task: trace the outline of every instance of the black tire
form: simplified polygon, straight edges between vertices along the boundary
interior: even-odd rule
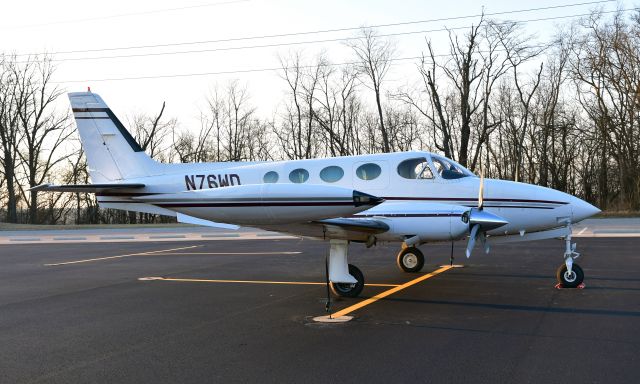
[[[355,266],[349,263],[348,269],[349,274],[353,276],[358,282],[354,284],[346,283],[331,283],[330,286],[331,290],[336,296],[347,297],[357,297],[362,291],[364,287],[364,274]]]
[[[583,282],[584,278],[584,273],[582,269],[579,265],[574,263],[572,266],[572,271],[571,275],[567,275],[567,269],[566,264],[563,263],[557,270],[556,274],[557,280],[563,287],[568,288],[575,288],[579,286]]]
[[[413,247],[408,247],[400,251],[397,257],[397,264],[400,269],[405,272],[409,273],[413,273],[418,272],[423,268],[425,260],[423,253],[417,248]]]

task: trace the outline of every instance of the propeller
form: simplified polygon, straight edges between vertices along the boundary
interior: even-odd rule
[[[462,215],[462,221],[469,224],[470,231],[469,240],[466,249],[466,256],[469,258],[475,245],[477,240],[480,239],[487,254],[489,251],[489,246],[486,240],[486,232],[488,231],[508,224],[507,220],[497,215],[484,211],[484,168],[481,169],[480,181],[478,193],[478,204],[477,208],[472,208]]]
[[[484,167],[482,167],[481,172],[480,178],[480,182],[478,194],[478,210],[482,211],[483,209],[483,203],[484,183]]]
[[[471,228],[469,239],[466,249],[466,257],[469,258],[471,254],[473,248],[474,248],[476,240],[477,239],[480,226],[479,224],[474,224]]]

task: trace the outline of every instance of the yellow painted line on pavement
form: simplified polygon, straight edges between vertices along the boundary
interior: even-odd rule
[[[172,255],[286,255],[301,254],[301,251],[282,251],[280,252],[168,252],[163,254]]]
[[[383,292],[370,298],[348,307],[341,310],[332,314],[331,317],[338,318],[346,315],[358,309],[362,308],[388,296],[421,282],[425,280],[438,275],[452,268],[452,266],[444,266],[430,273],[421,276],[415,279],[403,284],[397,286],[393,288]]]
[[[326,282],[307,282],[285,281],[273,281],[251,280],[232,280],[210,279],[200,279],[178,278],[150,277],[145,277],[137,279],[141,281],[163,281],[186,282],[215,283],[229,283],[252,284],[268,284],[291,285],[326,285]],[[379,287],[398,287],[398,284],[377,284],[373,283],[371,284],[365,284],[366,286]]]
[[[87,259],[70,261],[55,263],[44,264],[44,266],[56,266],[74,264],[84,263],[114,259],[125,258],[127,257],[148,255],[161,254],[166,252],[183,250],[197,248],[202,246],[200,245],[199,245],[185,247],[175,248],[144,252],[113,256],[104,257]]]

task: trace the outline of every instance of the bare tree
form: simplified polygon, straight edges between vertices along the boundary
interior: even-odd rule
[[[164,101],[158,114],[154,116],[150,116],[145,114],[136,114],[130,120],[130,125],[133,129],[133,133],[136,140],[144,151],[151,157],[160,161],[168,161],[168,156],[165,152],[167,144],[166,141],[169,135],[173,133],[178,121],[174,118],[162,121],[166,105]]]
[[[19,123],[19,112],[25,99],[24,95],[25,89],[24,83],[25,79],[19,76],[21,72],[16,68],[15,57],[8,57],[4,55],[0,57],[0,145],[2,146],[0,154],[0,165],[2,166],[3,186],[6,190],[7,204],[7,216],[6,220],[13,223],[17,223],[17,205],[18,201],[16,181],[16,170],[18,157]]]
[[[228,83],[223,91],[216,86],[207,100],[208,109],[201,114],[201,129],[197,144],[194,144],[195,150],[203,155],[206,151],[210,136],[215,145],[213,145],[215,153],[210,157],[218,161],[240,161],[249,160],[253,153],[252,148],[258,144],[252,137],[259,128],[255,116],[255,108],[250,102],[250,97],[247,87],[236,80]]]
[[[595,12],[582,24],[585,31],[575,49],[571,62],[571,72],[578,89],[578,101],[596,130],[596,134],[600,139],[600,166],[599,185],[601,190],[600,207],[607,207],[614,198],[618,206],[636,210],[640,208],[640,119],[637,114],[640,109],[640,24],[637,14],[631,21],[626,20],[623,12],[618,12],[610,21],[605,19],[601,13]],[[613,196],[609,197],[607,185],[617,185]],[[611,172],[609,164],[610,159],[615,165],[615,171]]]
[[[429,62],[423,57],[420,68],[420,72],[428,94],[432,111],[428,112],[421,108],[417,102],[405,94],[403,99],[418,108],[423,116],[427,117],[436,128],[435,137],[441,137],[435,143],[436,147],[444,152],[445,156],[455,158],[464,166],[468,165],[471,134],[471,125],[473,115],[482,104],[483,96],[480,91],[483,77],[482,66],[476,56],[480,47],[481,28],[485,20],[481,20],[477,25],[471,27],[469,32],[465,37],[465,41],[461,42],[456,34],[449,32],[449,55],[450,59],[443,64],[439,64],[430,41],[426,41],[429,54]],[[443,95],[437,84],[445,79],[456,89],[454,94]],[[444,79],[436,78],[436,72],[439,68],[444,74]],[[453,139],[458,135],[458,143]],[[451,124],[456,124],[455,130]]]
[[[172,149],[177,156],[177,160],[182,163],[195,162],[203,162],[219,160],[219,147],[216,150],[215,146],[219,146],[219,142],[217,140],[214,146],[213,131],[217,126],[214,119],[208,118],[206,113],[202,112],[200,119],[200,128],[196,136],[192,131],[181,131],[179,132],[173,131],[172,136]]]
[[[356,67],[358,71],[366,77],[368,81],[364,83],[374,92],[378,117],[379,130],[382,137],[382,148],[383,152],[392,152],[392,147],[390,141],[389,134],[385,126],[385,122],[382,103],[382,89],[385,79],[396,51],[395,46],[391,41],[382,39],[377,34],[372,28],[362,28],[358,39],[348,43],[355,55],[357,62]]]
[[[296,52],[287,57],[281,57],[282,77],[286,82],[288,87],[288,98],[282,122],[274,131],[280,143],[284,156],[290,159],[305,159],[315,157],[317,148],[315,145],[318,133],[314,118],[314,106],[316,92],[324,69],[328,64],[321,54],[317,59],[316,66],[306,66],[302,64],[302,56],[301,52]]]
[[[19,70],[21,78],[25,79],[21,83],[25,89],[22,93],[24,98],[18,111],[20,121],[19,126],[21,139],[23,144],[18,153],[27,184],[30,188],[40,184],[51,177],[51,172],[58,163],[63,161],[71,154],[62,152],[63,143],[73,134],[68,114],[55,111],[55,102],[62,92],[58,87],[53,85],[51,80],[54,70],[48,57],[36,58],[27,61]],[[38,222],[38,207],[37,190],[28,190],[20,184],[20,191],[29,208],[29,221],[34,224]]]
[[[538,90],[532,108],[534,114],[532,122],[536,129],[532,131],[530,137],[529,150],[536,159],[536,166],[539,174],[536,182],[541,185],[568,191],[571,187],[569,176],[572,166],[577,159],[579,151],[587,146],[587,132],[580,132],[577,127],[579,116],[576,105],[571,105],[564,100],[564,96],[570,94],[563,89],[571,88],[567,67],[570,56],[573,32],[558,35],[546,57],[546,64]],[[582,145],[575,145],[581,141],[577,136],[583,136]]]
[[[348,66],[338,70],[325,64],[321,69],[319,79],[315,106],[312,110],[312,117],[321,129],[324,135],[323,142],[330,156],[345,156],[357,153],[357,143],[359,139],[359,133],[357,125],[359,112],[361,108],[361,104],[358,98],[356,84],[357,74],[354,69]]]
[[[514,22],[496,22],[492,20],[486,20],[482,26],[482,43],[478,53],[482,66],[481,74],[482,92],[478,130],[476,134],[476,146],[472,161],[469,165],[471,169],[476,170],[483,151],[483,145],[489,144],[489,137],[493,130],[501,124],[501,119],[495,119],[495,115],[491,113],[491,105],[493,93],[496,84],[507,72],[509,68],[510,58],[513,51],[523,50],[523,44],[531,38],[529,36],[525,36],[519,28],[519,24]]]
[[[226,110],[227,114],[227,123],[225,135],[226,143],[227,160],[232,161],[240,161],[249,159],[248,149],[252,143],[252,137],[251,139],[253,116],[256,108],[249,105],[249,94],[246,86],[241,87],[238,82],[233,82],[229,84],[227,96],[228,102]]]

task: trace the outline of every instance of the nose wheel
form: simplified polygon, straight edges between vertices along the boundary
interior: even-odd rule
[[[407,247],[400,251],[397,256],[397,264],[400,269],[405,272],[409,273],[413,273],[418,272],[423,268],[425,260],[423,253],[419,249],[415,247]]]
[[[556,272],[557,281],[565,288],[576,288],[583,283],[584,277],[584,273],[581,267],[577,264],[573,263],[571,271],[569,271],[566,264],[560,265]]]

